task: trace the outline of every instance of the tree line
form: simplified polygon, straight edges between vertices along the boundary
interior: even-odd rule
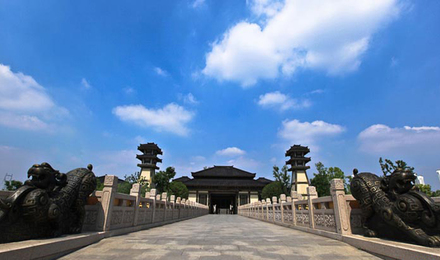
[[[313,177],[310,181],[310,186],[315,186],[319,197],[330,196],[330,183],[333,178],[342,179],[343,181],[346,194],[351,194],[350,189],[350,183],[352,178],[351,174],[347,176],[339,167],[325,167],[321,161],[315,164],[317,173],[313,173]],[[290,174],[288,173],[288,169],[286,165],[280,169],[279,167],[274,165],[272,173],[275,181],[267,185],[263,188],[261,196],[263,199],[275,196],[279,198],[281,194],[290,195],[292,186],[291,188]],[[414,167],[408,166],[406,162],[402,160],[398,160],[394,162],[388,159],[379,158],[379,163],[384,176],[389,175],[397,169],[409,170],[414,173]],[[432,197],[436,197],[440,196],[440,190],[432,191],[430,184],[416,184],[416,189]]]
[[[172,195],[183,198],[188,199],[189,192],[185,184],[181,182],[176,181],[172,181],[176,174],[175,167],[167,167],[165,171],[158,171],[153,177],[152,182],[154,185],[157,193],[167,192],[169,196]],[[129,194],[131,188],[134,183],[139,183],[141,187],[141,195],[145,196],[146,192],[151,190],[149,183],[146,179],[142,177],[140,172],[136,172],[132,174],[124,176],[124,181],[118,184],[117,192],[122,193]],[[24,184],[20,181],[14,180],[6,181],[5,179],[4,184],[4,189],[10,191],[16,190]],[[96,190],[100,191],[104,188],[104,184],[97,179],[97,186]]]

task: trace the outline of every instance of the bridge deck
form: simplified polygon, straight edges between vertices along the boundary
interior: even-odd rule
[[[106,239],[60,258],[65,260],[70,259],[170,259],[285,259],[380,259],[372,255],[339,241],[263,222],[235,215],[209,215],[164,226]]]

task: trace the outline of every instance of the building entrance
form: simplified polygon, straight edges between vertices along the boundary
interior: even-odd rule
[[[236,194],[211,194],[210,205],[209,204],[210,210],[210,214],[237,214],[237,205]],[[215,207],[215,212],[214,210]]]

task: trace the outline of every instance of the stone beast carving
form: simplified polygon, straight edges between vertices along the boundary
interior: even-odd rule
[[[390,175],[385,176],[381,178],[371,173],[358,173],[357,169],[353,169],[354,177],[351,183],[351,191],[353,195],[360,203],[362,210],[362,220],[365,230],[365,236],[376,236],[416,243],[427,246],[436,247],[440,246],[440,206],[435,204],[433,200],[425,194],[421,192],[414,186],[413,181],[417,178],[413,172],[401,169],[397,169]]]
[[[84,205],[88,196],[96,189],[96,179],[92,169],[92,164],[86,168],[77,168],[65,174],[53,169],[48,163],[34,164],[28,171],[28,176],[29,180],[12,195],[4,200],[0,199],[0,243],[17,241],[36,238],[51,237],[55,237],[65,233],[69,234],[82,232],[81,231],[85,213]]]

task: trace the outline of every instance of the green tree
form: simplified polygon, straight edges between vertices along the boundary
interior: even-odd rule
[[[345,191],[347,193],[349,193],[348,184],[347,186],[346,178],[343,171],[340,168],[336,167],[331,167],[329,168],[325,167],[323,163],[319,162],[315,164],[318,174],[314,173],[314,177],[311,181],[311,185],[316,187],[317,192],[319,196],[329,196],[330,194],[330,183],[332,179],[342,179],[344,183]]]
[[[261,195],[263,199],[270,198],[270,199],[274,196],[276,196],[278,199],[282,193],[283,195],[283,188],[282,184],[278,181],[274,181],[274,182],[268,184],[264,187],[262,191],[262,195]]]
[[[136,172],[133,174],[124,176],[126,182],[130,183],[130,188],[131,190],[131,185],[135,183],[139,183],[141,186],[141,196],[144,197],[145,197],[145,193],[150,189],[148,180],[144,177],[140,175],[142,174],[140,172]]]
[[[187,187],[186,186],[186,185],[181,182],[175,181],[174,181],[169,184],[168,193],[170,195],[175,195],[176,198],[179,197],[183,198],[188,199],[189,192]]]
[[[290,192],[291,185],[290,180],[290,176],[288,172],[288,168],[285,164],[282,168],[280,172],[280,168],[275,165],[273,167],[273,176],[277,182],[281,183],[282,187],[282,190],[284,194],[289,194]]]
[[[147,180],[143,177],[141,176],[140,172],[136,172],[132,174],[124,176],[124,182],[118,184],[118,187],[117,192],[126,194],[130,194],[130,191],[134,183],[139,183],[141,186],[141,196],[145,196],[146,191],[150,190],[149,189],[149,184]],[[101,187],[100,183],[97,184],[97,189]]]
[[[431,197],[439,197],[440,195],[440,190],[432,191],[432,189],[430,185],[428,184],[415,184],[416,188],[420,191]]]
[[[24,184],[20,181],[14,180],[6,181],[5,179],[4,183],[4,187],[5,185],[6,190],[10,191],[14,191],[21,187]]]
[[[402,160],[397,160],[394,164],[391,160],[387,159],[383,160],[381,156],[379,160],[379,161],[381,168],[382,171],[384,175],[388,175],[391,174],[397,169],[410,170],[408,171],[414,172],[414,167],[412,167],[408,166],[406,162]]]
[[[434,194],[431,189],[431,186],[429,184],[423,185],[425,184],[418,184],[414,185],[416,186],[418,190],[424,193],[428,196],[433,196]]]
[[[168,190],[169,188],[171,178],[172,180],[176,174],[175,169],[174,167],[167,167],[165,171],[160,171],[155,174],[152,180],[158,192],[161,193]]]
[[[132,185],[131,183],[125,181],[118,184],[117,192],[119,193],[130,194],[130,192]]]
[[[432,197],[440,197],[440,190],[435,190],[437,191],[433,192]]]
[[[104,185],[99,179],[95,179],[97,180],[96,190],[98,191],[102,191],[104,187]]]

